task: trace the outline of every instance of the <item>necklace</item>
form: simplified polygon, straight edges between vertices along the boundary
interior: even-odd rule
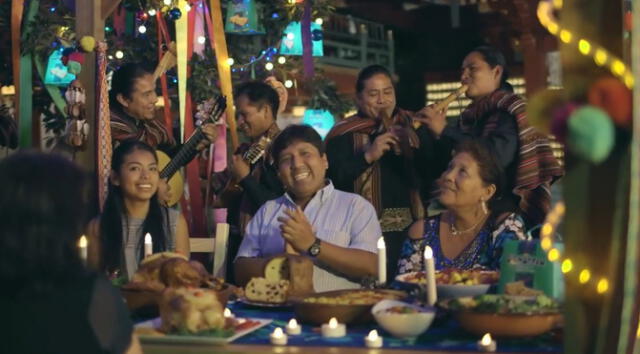
[[[471,227],[465,230],[457,230],[454,224],[453,214],[450,214],[449,219],[449,225],[450,231],[452,236],[456,236],[467,233],[474,230],[486,219],[487,215],[485,215],[481,218],[478,221],[478,222]]]

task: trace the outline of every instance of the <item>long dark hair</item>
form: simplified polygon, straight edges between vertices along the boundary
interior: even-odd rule
[[[136,80],[146,75],[153,74],[153,69],[148,65],[140,63],[127,63],[114,71],[111,82],[111,87],[109,94],[110,105],[119,108],[123,108],[117,99],[117,95],[120,94],[130,100]]]
[[[46,292],[79,279],[86,272],[79,257],[77,243],[87,224],[86,214],[88,201],[86,177],[79,167],[63,157],[57,155],[32,152],[20,152],[0,161],[0,252],[0,281],[5,293],[13,294]]]
[[[100,219],[100,233],[102,270],[109,272],[119,269],[121,265],[124,245],[123,224],[127,230],[129,218],[124,201],[124,197],[121,187],[109,183],[109,190]],[[156,193],[151,198],[148,212],[143,223],[143,235],[150,232],[153,243],[153,253],[166,251],[168,238],[165,231],[169,229],[169,220],[166,209],[160,205]],[[112,173],[119,174],[127,156],[135,151],[140,150],[149,152],[156,158],[155,150],[146,143],[135,140],[125,140],[114,150],[112,158]],[[144,241],[142,236],[137,247],[140,259],[143,257],[144,250],[142,246]]]
[[[499,89],[507,91],[512,92],[514,91],[512,85],[506,81],[509,79],[509,71],[506,64],[506,60],[504,56],[500,51],[493,47],[489,46],[478,46],[470,52],[476,52],[480,54],[483,58],[486,63],[492,68],[494,68],[498,65],[502,67],[502,74]]]

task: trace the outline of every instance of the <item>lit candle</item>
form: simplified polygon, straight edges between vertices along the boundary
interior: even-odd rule
[[[495,352],[497,348],[497,346],[496,341],[492,339],[490,334],[488,333],[487,332],[477,344],[478,350],[484,352]]]
[[[328,324],[322,324],[321,328],[322,336],[326,338],[337,338],[342,337],[346,335],[346,328],[345,324],[339,323],[335,317],[332,317]]]
[[[79,255],[82,262],[82,263],[86,265],[87,259],[88,242],[86,236],[82,235],[78,243],[79,251]]]
[[[383,344],[383,338],[379,336],[376,330],[371,330],[367,336],[365,338],[365,343],[366,347],[371,348],[381,348]]]
[[[232,312],[231,312],[229,308],[225,308],[224,312],[223,313],[224,317],[227,318],[233,318],[234,316]]]
[[[292,318],[288,323],[286,327],[286,333],[290,335],[297,335],[301,334],[301,326],[299,326],[295,318]]]
[[[145,237],[144,238],[144,257],[147,257],[153,254],[152,238],[151,237],[150,233],[146,233]]]
[[[377,242],[378,258],[378,281],[380,285],[385,284],[387,279],[386,268],[386,246],[383,237],[380,237]]]
[[[278,327],[274,330],[274,332],[270,334],[270,338],[271,344],[276,345],[286,345],[287,343],[287,339],[288,339],[286,334],[284,334],[282,328]]]
[[[424,255],[425,272],[426,282],[427,304],[432,306],[436,304],[437,298],[436,286],[435,269],[433,254],[433,250],[429,246],[425,246]]]

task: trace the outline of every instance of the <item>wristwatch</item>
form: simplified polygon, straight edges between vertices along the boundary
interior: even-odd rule
[[[318,238],[315,239],[315,240],[309,248],[307,252],[311,257],[317,257],[319,254],[321,250],[321,240]]]

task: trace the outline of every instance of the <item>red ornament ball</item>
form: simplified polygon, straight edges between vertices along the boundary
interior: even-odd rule
[[[588,93],[588,102],[592,105],[599,107],[607,112],[616,125],[622,127],[629,127],[631,123],[632,105],[632,96],[631,92],[622,82],[615,78],[607,76],[599,79],[590,86]]]

